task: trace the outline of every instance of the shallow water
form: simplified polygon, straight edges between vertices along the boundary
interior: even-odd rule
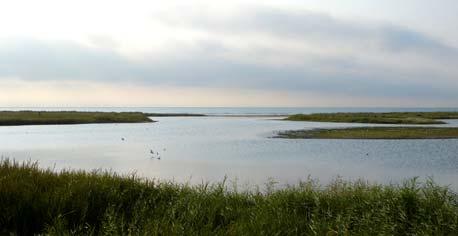
[[[64,168],[93,170],[92,169],[108,169],[125,174],[134,173],[144,177],[195,183],[221,181],[226,176],[244,186],[262,185],[270,179],[276,180],[280,185],[293,184],[310,177],[319,179],[322,185],[339,176],[344,179],[354,180],[360,178],[379,183],[399,182],[407,178],[418,176],[422,179],[432,176],[436,182],[458,189],[458,139],[438,140],[294,140],[270,138],[278,131],[292,129],[330,127],[364,126],[360,124],[349,124],[281,121],[273,118],[241,117],[159,117],[156,123],[63,125],[0,127],[0,156],[21,161],[26,160],[38,161],[41,167],[52,167],[57,170]],[[449,121],[448,126],[458,126],[458,120]]]

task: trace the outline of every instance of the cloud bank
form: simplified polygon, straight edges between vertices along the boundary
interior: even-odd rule
[[[74,81],[115,86],[132,85],[142,89],[164,88],[206,90],[256,91],[260,93],[293,94],[300,100],[300,94],[317,94],[317,105],[333,105],[332,98],[337,100],[343,97],[371,101],[371,105],[388,105],[397,100],[402,104],[422,106],[428,100],[443,106],[458,106],[458,49],[428,34],[398,25],[376,22],[345,19],[305,10],[295,10],[261,6],[250,6],[223,15],[207,10],[186,10],[174,9],[173,13],[155,13],[148,16],[155,27],[140,30],[163,40],[160,46],[156,43],[149,44],[143,40],[140,47],[128,39],[142,37],[142,35],[87,35],[86,41],[62,39],[41,39],[37,37],[16,37],[0,38],[0,81],[14,80],[45,83],[66,83],[69,87]],[[259,105],[269,105],[275,98],[271,98],[263,104],[262,99],[258,99]],[[125,50],[133,45],[137,50]],[[324,96],[332,99],[323,102]],[[310,104],[298,102],[291,105]]]

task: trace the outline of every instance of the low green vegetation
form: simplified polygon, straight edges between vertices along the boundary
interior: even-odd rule
[[[355,128],[347,128],[325,129],[297,130],[283,131],[278,133],[276,137],[280,138],[303,139],[443,139],[458,138],[458,127],[389,127],[357,127]]]
[[[358,123],[367,123],[390,124],[443,124],[444,122],[438,119],[458,119],[458,112],[390,112],[388,113],[326,113],[304,114],[298,114],[289,116],[284,120],[297,121],[331,122]]]
[[[145,113],[145,115],[153,117],[199,117],[206,116],[205,114],[191,113]]]
[[[65,111],[0,111],[0,126],[21,125],[37,125],[60,124],[76,124],[99,123],[128,123],[149,122],[153,122],[145,114],[138,112],[87,112]]]
[[[313,180],[282,189],[276,189],[268,184],[265,191],[245,191],[229,190],[224,183],[211,185],[207,184],[192,186],[172,183],[143,180],[133,176],[122,177],[113,173],[101,172],[65,171],[58,173],[48,170],[39,169],[36,164],[19,164],[4,159],[0,164],[0,234],[5,235],[15,234],[24,235],[40,234],[63,235],[456,235],[458,231],[458,196],[446,187],[440,187],[431,181],[421,184],[414,179],[399,185],[377,185],[359,181],[353,183],[337,180],[328,186],[320,187]]]

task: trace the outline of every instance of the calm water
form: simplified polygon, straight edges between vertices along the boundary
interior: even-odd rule
[[[11,159],[38,161],[42,167],[82,169],[109,169],[123,173],[136,173],[140,176],[194,183],[205,181],[220,181],[226,176],[232,180],[237,180],[239,184],[248,186],[256,184],[262,185],[272,178],[282,184],[293,184],[308,177],[318,178],[323,185],[339,176],[345,179],[353,179],[362,178],[379,183],[398,182],[411,177],[432,177],[441,184],[450,185],[458,191],[458,139],[440,140],[291,140],[270,138],[277,131],[291,129],[326,127],[364,126],[360,124],[349,124],[282,121],[264,117],[161,117],[154,119],[160,122],[137,124],[100,124],[0,127],[0,155]],[[245,114],[284,114],[311,111],[304,108],[289,108],[277,110],[270,108],[231,110],[236,108],[197,108],[193,109],[151,108],[137,108],[137,110],[152,112],[183,112],[238,115]],[[447,126],[458,126],[458,120],[451,120]],[[79,108],[83,110],[91,110],[96,108]],[[162,160],[157,159],[158,154]],[[116,110],[128,110],[122,108]]]

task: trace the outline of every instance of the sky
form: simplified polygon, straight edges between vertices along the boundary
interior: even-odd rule
[[[348,0],[218,1],[214,0],[162,1],[83,0],[77,1],[55,0],[28,1],[20,0],[0,2],[0,107],[57,106],[272,106],[345,107],[458,107],[458,13],[458,2],[454,0]]]

